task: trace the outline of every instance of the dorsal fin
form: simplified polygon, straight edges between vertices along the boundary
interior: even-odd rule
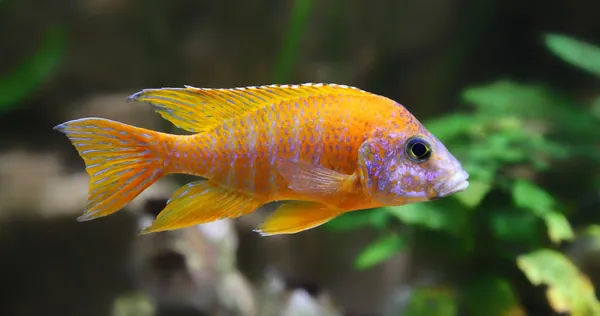
[[[294,99],[312,96],[334,94],[366,95],[371,93],[350,86],[334,84],[311,83],[296,85],[272,85],[241,87],[228,89],[197,88],[189,86],[182,88],[171,88],[145,89],[129,97],[128,101],[140,101],[150,103],[161,116],[179,128],[192,132],[200,132],[218,123],[245,113],[256,110],[268,105]]]

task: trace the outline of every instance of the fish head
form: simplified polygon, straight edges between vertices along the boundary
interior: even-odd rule
[[[434,135],[423,129],[415,133],[393,133],[385,136],[366,140],[360,147],[358,160],[360,177],[363,188],[371,198],[380,204],[388,206],[405,204],[438,199],[465,190],[469,185],[469,174],[463,169],[461,164]]]

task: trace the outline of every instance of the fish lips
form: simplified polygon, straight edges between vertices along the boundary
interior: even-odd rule
[[[442,198],[465,190],[469,187],[469,174],[464,170],[460,171],[455,173],[450,177],[438,185],[434,188],[437,195],[436,199]]]

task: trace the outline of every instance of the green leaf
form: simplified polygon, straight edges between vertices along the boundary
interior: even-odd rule
[[[471,208],[477,207],[484,197],[488,194],[492,187],[489,183],[485,182],[477,181],[471,181],[468,189],[454,195],[455,198],[465,205]]]
[[[516,180],[513,186],[513,200],[516,206],[531,210],[535,214],[543,219],[547,227],[550,240],[555,243],[559,243],[562,241],[568,241],[574,239],[574,234],[568,221],[563,214],[552,210],[555,206],[555,200],[551,195],[530,181],[522,180]]]
[[[578,269],[566,256],[559,252],[548,249],[541,249],[528,254],[522,255],[517,258],[517,265],[525,274],[531,283],[537,286],[544,284],[548,286],[546,294],[549,303],[553,310],[559,313],[568,313],[573,316],[600,315],[600,304],[596,299],[593,285],[588,278],[581,273]]]
[[[551,195],[535,184],[526,180],[516,180],[512,188],[512,194],[513,200],[516,206],[534,211],[537,215],[542,216],[547,213],[550,212],[555,205],[555,201]]]
[[[337,217],[324,225],[328,229],[332,231],[347,231],[365,227],[370,224],[370,220],[371,214],[368,213],[368,211],[358,211],[356,212],[349,212]]]
[[[562,213],[556,212],[553,211],[543,216],[545,222],[548,229],[548,233],[551,241],[555,243],[559,243],[562,241],[570,241],[574,239],[574,233],[570,224],[566,218]]]
[[[571,97],[560,94],[543,85],[521,84],[508,80],[499,80],[490,84],[471,87],[463,91],[462,98],[465,102],[474,105],[477,110],[477,117],[476,121],[492,119],[497,123],[489,126],[501,131],[509,131],[521,125],[522,134],[526,135],[530,133],[531,121],[539,124],[546,125],[566,135],[577,138],[579,143],[581,136],[598,136],[600,132],[595,128],[598,124],[598,119],[592,115]]]
[[[369,209],[345,213],[328,222],[323,226],[331,231],[335,231],[339,232],[344,231],[348,231],[373,226],[371,227],[382,228],[388,223],[390,216],[383,210],[379,208],[375,209]]]
[[[559,34],[547,34],[545,37],[545,43],[548,49],[566,62],[597,76],[600,76],[600,48],[586,42],[578,40],[568,36]]]
[[[381,209],[382,208],[376,208],[378,209],[373,209],[369,210],[371,214],[369,218],[370,224],[374,227],[380,229],[381,229],[385,228],[388,224],[391,218],[388,213]]]
[[[467,135],[473,128],[473,124],[474,118],[472,115],[458,114],[454,114],[445,116],[427,121],[424,125],[425,125],[430,132],[435,135],[443,142],[454,138],[460,136]]]
[[[510,283],[505,279],[498,277],[484,276],[469,282],[465,285],[462,292],[464,297],[465,306],[469,315],[504,316],[524,316],[526,315],[515,294]]]
[[[465,102],[475,105],[480,112],[487,115],[495,117],[497,121],[502,122],[501,118],[508,116],[534,116],[547,108],[548,104],[552,104],[553,101],[546,92],[546,89],[541,86],[531,85],[523,85],[507,80],[500,80],[490,84],[471,87],[465,90],[462,94],[462,98]]]
[[[517,243],[524,246],[535,247],[542,243],[541,237],[544,233],[541,229],[539,222],[540,219],[535,214],[515,211],[507,211],[493,212],[489,215],[490,230],[493,236],[499,240],[511,243]]]
[[[400,251],[406,247],[406,239],[396,234],[391,234],[384,237],[371,244],[360,253],[355,262],[355,267],[358,269],[364,269],[369,268],[391,258]]]
[[[582,235],[587,236],[600,238],[600,225],[598,224],[593,224],[588,226],[582,231]]]
[[[490,161],[488,158],[474,159],[473,152],[470,152],[469,155],[471,159],[470,159],[463,164],[464,169],[470,174],[470,179],[476,179],[482,182],[490,183],[494,181],[497,171],[499,167],[498,163]]]
[[[436,230],[442,230],[453,233],[458,233],[460,229],[465,223],[467,215],[464,208],[457,201],[450,199],[447,199],[434,202],[416,203],[398,206],[383,207],[387,212],[397,218],[405,224],[421,226]],[[452,205],[452,202],[457,203]]]
[[[441,288],[421,288],[413,291],[407,309],[401,314],[408,316],[454,316],[458,315],[458,305],[455,293],[449,290]]]
[[[11,73],[0,79],[0,108],[0,112],[8,109],[14,106],[35,89],[56,69],[62,59],[65,46],[65,33],[63,28],[55,27],[48,30],[40,46],[33,56],[25,60]]]

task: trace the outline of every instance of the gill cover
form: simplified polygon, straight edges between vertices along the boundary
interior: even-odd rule
[[[432,188],[437,176],[436,170],[431,170],[432,165],[424,161],[419,161],[407,153],[407,146],[411,145],[413,137],[400,139],[378,138],[366,140],[359,149],[358,161],[360,178],[364,189],[374,200],[385,205],[400,205],[428,200],[434,197],[435,193]]]

